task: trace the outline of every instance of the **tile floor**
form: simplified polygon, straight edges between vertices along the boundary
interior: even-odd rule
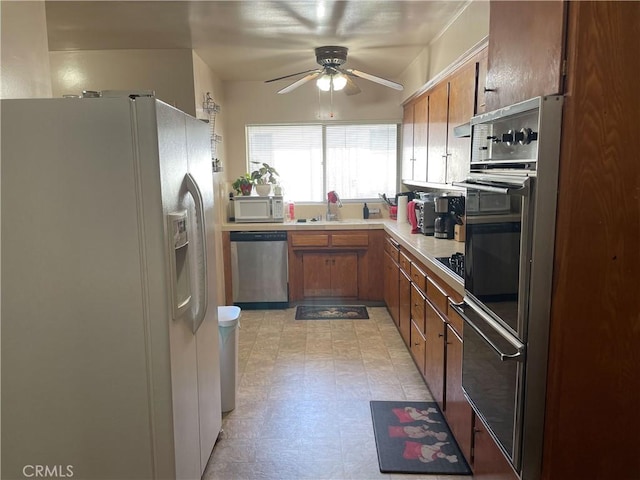
[[[456,476],[383,474],[379,471],[369,405],[369,400],[400,400],[431,401],[431,396],[385,307],[368,307],[370,320],[295,320],[295,308],[280,310],[243,311],[239,333],[239,383],[235,409],[223,417],[223,432],[210,460],[203,478],[207,480],[220,479],[358,479],[469,480],[471,476]]]

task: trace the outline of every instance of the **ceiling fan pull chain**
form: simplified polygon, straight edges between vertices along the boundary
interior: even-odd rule
[[[331,85],[330,92],[330,118],[334,118],[333,105],[333,94],[334,90],[333,89],[333,85]]]

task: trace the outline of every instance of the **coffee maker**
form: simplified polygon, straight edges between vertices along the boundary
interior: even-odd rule
[[[457,223],[459,218],[464,214],[464,197],[460,196],[448,196],[446,195],[435,198],[435,213],[436,217],[434,223],[434,234],[435,238],[444,239],[454,239],[454,228]]]

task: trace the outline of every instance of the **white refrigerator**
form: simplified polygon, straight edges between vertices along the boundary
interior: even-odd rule
[[[81,98],[1,100],[1,428],[2,478],[23,478],[43,475],[89,479],[200,478],[222,427],[215,267],[213,190],[209,126],[150,96],[134,97],[116,95],[111,98]]]

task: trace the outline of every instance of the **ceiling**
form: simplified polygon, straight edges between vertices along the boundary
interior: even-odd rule
[[[222,80],[265,80],[317,67],[313,48],[325,45],[338,45],[350,48],[346,66],[388,78],[396,78],[432,39],[468,4],[468,0],[427,1],[419,0],[400,1],[360,0],[337,1],[333,0],[295,0],[273,1],[251,0],[221,1],[70,1],[46,1],[49,50],[156,49],[193,48]]]

